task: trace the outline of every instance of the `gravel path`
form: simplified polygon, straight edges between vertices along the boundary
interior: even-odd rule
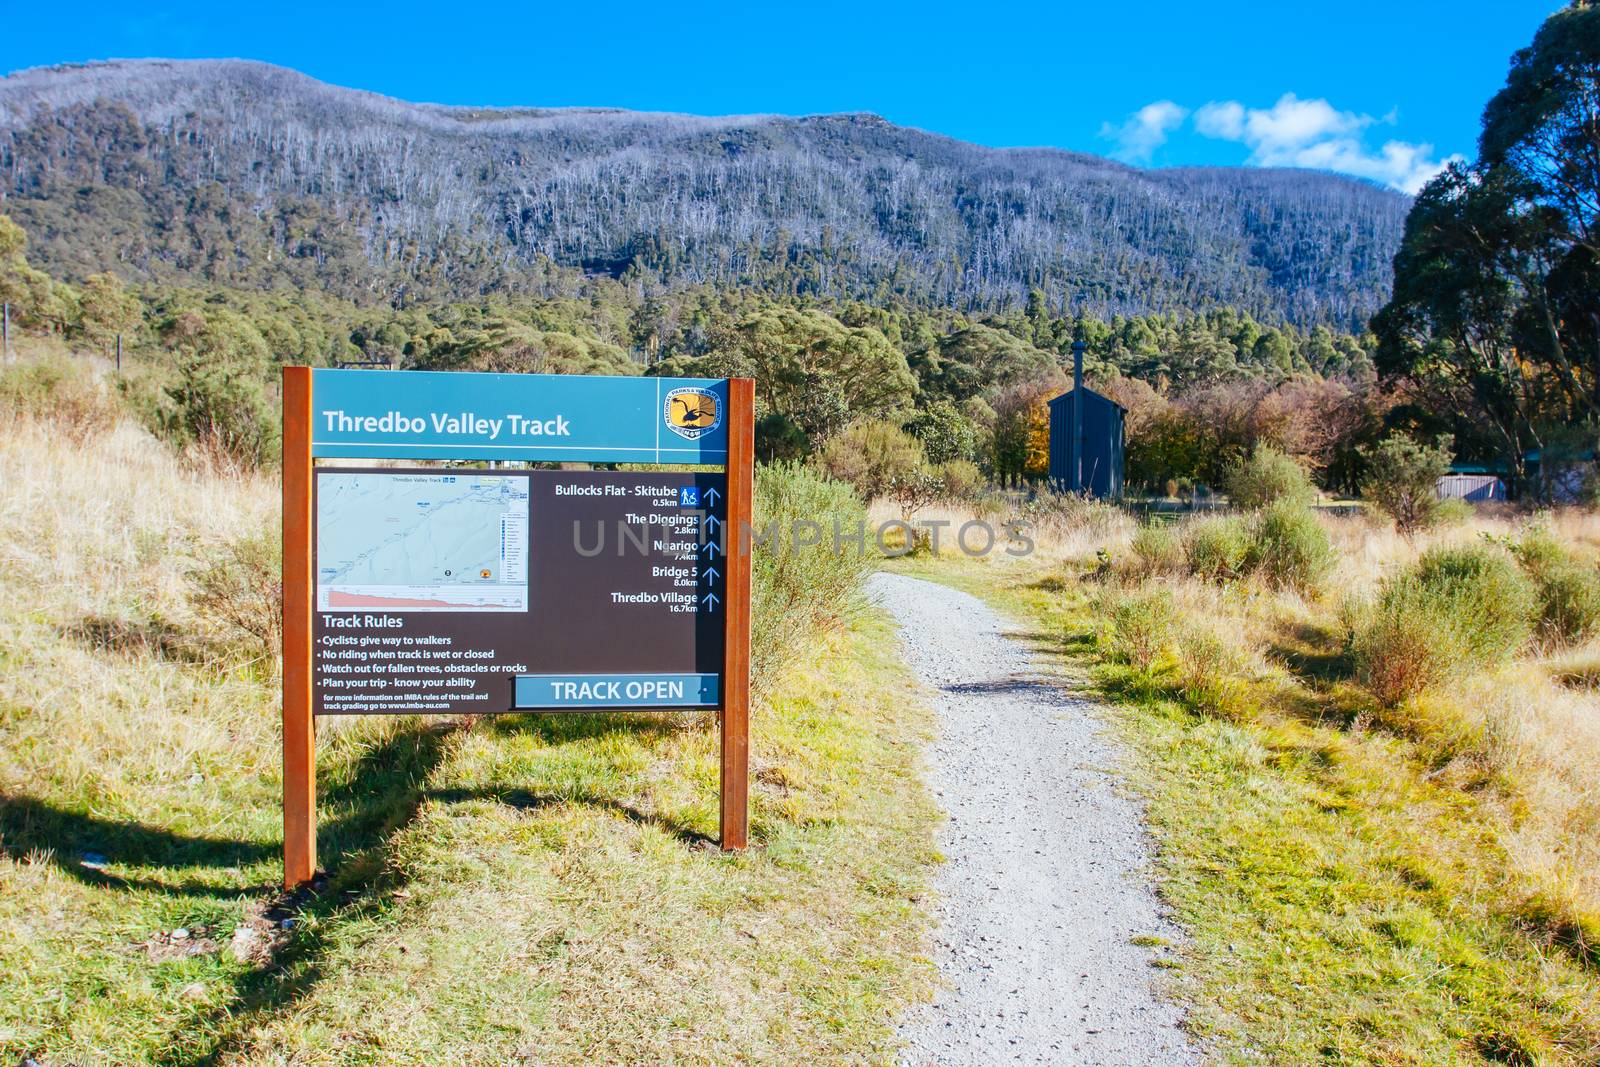
[[[977,598],[930,582],[880,573],[872,579],[873,595],[900,623],[904,655],[924,684],[935,690],[942,735],[931,751],[931,784],[949,818],[940,843],[947,860],[936,881],[940,901],[936,958],[947,987],[902,1023],[906,1067],[1031,1063],[1155,1067],[1197,1064],[1202,1058],[1179,1024],[1180,1011],[1156,995],[1155,951],[1130,943],[1142,935],[1174,940],[1181,935],[1164,918],[1148,879],[1148,848],[1137,804],[1117,791],[1112,771],[1119,754],[1087,703],[1050,684],[1022,645],[1005,635],[1012,627]]]

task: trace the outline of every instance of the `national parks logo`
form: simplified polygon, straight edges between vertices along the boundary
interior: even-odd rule
[[[667,426],[675,433],[688,440],[695,440],[717,428],[721,424],[722,406],[716,394],[706,389],[695,387],[682,387],[670,391],[666,394],[664,415]]]

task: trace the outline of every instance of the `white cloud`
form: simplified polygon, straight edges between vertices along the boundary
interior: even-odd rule
[[[1374,125],[1391,125],[1398,119],[1395,110],[1380,119],[1368,115],[1337,110],[1324,99],[1302,100],[1288,92],[1269,109],[1248,108],[1237,101],[1214,101],[1203,106],[1194,115],[1194,129],[1205,137],[1244,144],[1252,151],[1248,163],[1259,166],[1313,168],[1339,172],[1374,180],[1413,194],[1459,155],[1435,161],[1431,144],[1390,140],[1374,152],[1365,144],[1365,132]]]
[[[1166,142],[1170,133],[1180,127],[1189,114],[1187,109],[1168,99],[1149,104],[1135,112],[1119,127],[1105,122],[1100,131],[1100,137],[1117,142],[1117,147],[1112,154],[1117,158],[1129,162],[1149,162],[1155,149]]]

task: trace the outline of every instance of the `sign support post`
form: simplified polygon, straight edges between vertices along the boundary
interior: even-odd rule
[[[720,843],[725,851],[743,850],[747,847],[750,656],[750,593],[752,544],[754,380],[746,378],[729,379],[726,523],[724,529],[727,593],[725,608],[724,696],[721,714]]]
[[[313,879],[316,868],[315,742],[312,683],[314,580],[312,569],[313,533],[312,370],[304,367],[286,367],[283,372],[283,619],[282,712],[283,746],[284,884],[288,890]]]

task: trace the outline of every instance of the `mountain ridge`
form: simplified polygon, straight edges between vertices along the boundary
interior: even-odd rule
[[[1015,306],[1035,287],[1072,307],[1101,314],[1188,310],[1228,304],[1270,319],[1359,329],[1383,299],[1408,200],[1365,182],[1316,172],[1236,168],[1140,168],[1057,148],[992,148],[894,124],[869,113],[701,116],[607,108],[493,108],[414,103],[322,82],[296,71],[248,60],[119,60],[32,68],[0,79],[0,202],[36,235],[40,261],[71,276],[106,258],[138,278],[258,285],[314,283],[380,300],[425,289],[457,296],[525,286],[547,263],[647,284],[753,285],[797,296],[904,300],[981,310]],[[364,262],[378,273],[362,285],[350,280]]]

